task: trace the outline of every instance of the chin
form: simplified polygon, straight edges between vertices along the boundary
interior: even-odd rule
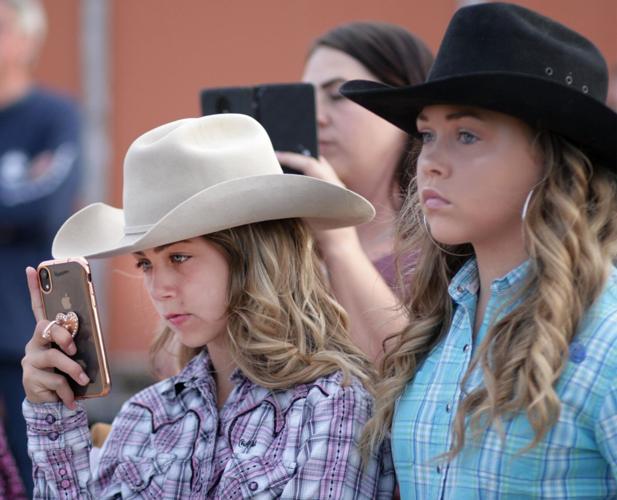
[[[431,236],[433,240],[439,244],[453,246],[466,244],[470,242],[468,235],[466,235],[459,230],[454,230],[451,228],[439,227],[439,225],[434,225],[436,226],[431,226]]]

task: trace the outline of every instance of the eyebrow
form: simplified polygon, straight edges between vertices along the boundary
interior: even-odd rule
[[[451,121],[449,120],[454,120],[466,117],[470,117],[482,121],[485,119],[482,114],[472,110],[460,110],[462,111],[457,111],[446,115],[446,120]],[[417,120],[422,121],[428,121],[427,117],[421,113],[417,116]]]
[[[189,240],[181,240],[175,242],[158,246],[154,248],[154,252],[158,254],[170,246],[182,243],[189,243]],[[138,252],[133,252],[133,255],[144,256],[146,254],[142,251],[136,251]]]

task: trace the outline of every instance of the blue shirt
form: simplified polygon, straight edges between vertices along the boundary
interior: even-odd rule
[[[461,395],[461,381],[469,366],[474,350],[485,334],[493,317],[507,302],[521,285],[529,267],[528,261],[491,284],[491,294],[482,325],[475,340],[472,335],[479,284],[476,260],[469,260],[453,279],[449,288],[455,307],[452,323],[448,334],[425,359],[397,402],[392,429],[392,451],[402,499],[469,498],[497,499],[530,497],[545,498],[617,498],[617,269],[613,269],[603,292],[587,312],[570,348],[570,358],[555,387],[562,405],[559,419],[537,446],[523,453],[523,449],[531,443],[534,433],[524,413],[504,422],[505,442],[494,428],[486,429],[475,442],[467,429],[463,451],[449,462],[436,457],[449,451],[452,441],[452,425]],[[470,378],[465,391],[470,391],[482,383],[481,370],[476,370]]]
[[[20,371],[19,360],[23,357],[25,345],[31,337],[35,324],[24,270],[27,265],[35,267],[42,261],[51,258],[51,247],[54,236],[61,225],[76,210],[81,171],[80,160],[79,116],[76,104],[69,98],[36,87],[19,100],[0,109],[0,261],[3,267],[0,282],[0,333],[2,340],[0,344],[0,362],[11,363]]]

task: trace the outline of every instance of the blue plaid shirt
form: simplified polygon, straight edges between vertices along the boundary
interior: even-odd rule
[[[505,442],[495,429],[486,430],[474,442],[468,430],[464,450],[449,462],[435,458],[449,450],[452,442],[452,425],[461,395],[461,381],[470,364],[475,345],[479,345],[489,326],[489,321],[521,284],[529,266],[528,261],[492,283],[491,293],[483,323],[475,340],[472,335],[479,284],[476,260],[469,260],[451,281],[449,292],[456,306],[449,334],[427,357],[397,403],[392,430],[392,450],[402,499],[471,498],[496,499],[531,497],[542,498],[617,498],[617,269],[613,269],[604,291],[588,311],[578,332],[570,346],[570,358],[556,386],[561,403],[561,413],[558,421],[536,447],[521,453],[532,441],[534,435],[525,414],[504,422]],[[468,382],[467,392],[482,383],[481,370],[475,370]]]

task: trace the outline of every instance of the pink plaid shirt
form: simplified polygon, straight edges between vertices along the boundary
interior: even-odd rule
[[[0,499],[21,500],[27,498],[25,488],[23,484],[13,456],[8,446],[5,431],[3,426],[0,422]]]
[[[144,498],[157,499],[222,498],[226,500],[246,498],[329,499],[388,499],[392,497],[394,475],[389,450],[386,446],[363,467],[358,448],[358,440],[372,409],[372,398],[357,381],[346,387],[341,386],[342,374],[338,372],[289,390],[271,391],[253,383],[237,371],[232,378],[235,386],[224,407],[219,412],[214,396],[215,386],[207,353],[203,352],[194,358],[179,375],[163,381],[142,391],[126,403],[116,418],[101,454],[96,470],[90,472],[89,453],[91,446],[85,410],[70,411],[60,403],[32,404],[25,400],[23,408],[28,428],[28,446],[33,465],[36,498]]]

